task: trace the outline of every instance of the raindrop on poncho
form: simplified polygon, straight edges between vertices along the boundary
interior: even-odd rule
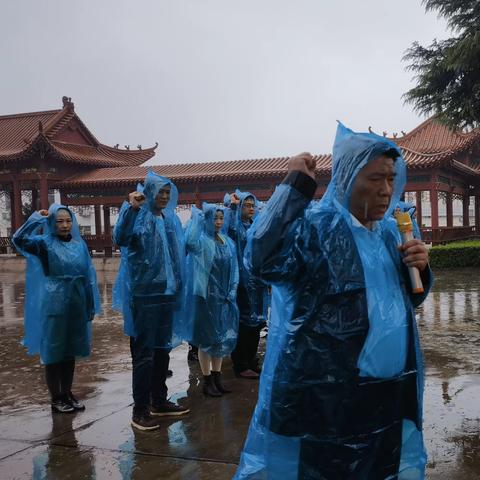
[[[178,199],[178,190],[171,180],[149,171],[144,181],[143,190],[145,201],[137,211],[127,202],[123,202],[113,234],[115,244],[121,247],[122,258],[113,293],[113,308],[124,315],[124,333],[135,338],[142,332],[155,330],[155,338],[151,339],[155,348],[173,348],[181,343],[183,318],[185,255],[183,232],[180,220],[175,212]],[[167,205],[158,216],[155,205],[155,199],[159,191],[170,185],[170,197]],[[136,189],[142,191],[140,186]]]
[[[60,362],[73,357],[84,357],[90,355],[91,337],[91,321],[95,313],[100,313],[101,309],[95,271],[86,245],[80,234],[76,217],[70,209],[62,205],[51,204],[48,217],[34,212],[23,226],[14,234],[12,241],[16,248],[27,259],[26,278],[26,289],[24,313],[24,325],[25,335],[22,342],[31,355],[39,353],[42,362],[48,364]],[[67,210],[72,219],[72,228],[68,242],[57,236],[56,215],[60,209]]]
[[[287,183],[280,185],[249,232],[244,262],[252,272],[273,284],[272,308],[266,354],[260,384],[259,397],[235,479],[276,480],[397,478],[418,480],[423,478],[426,460],[422,432],[423,365],[413,308],[423,301],[425,295],[412,295],[407,273],[397,249],[400,239],[390,216],[405,186],[406,168],[401,153],[393,142],[373,134],[355,133],[339,124],[333,152],[332,179],[322,200],[311,204],[301,192]],[[349,212],[349,197],[357,175],[367,163],[386,153],[395,156],[395,178],[392,199],[384,217],[369,230],[361,225]]]
[[[265,324],[267,319],[267,314],[270,304],[270,297],[268,290],[267,284],[247,271],[243,263],[244,252],[247,242],[247,232],[251,225],[250,220],[242,221],[242,210],[244,201],[248,198],[252,198],[255,204],[255,211],[253,219],[258,215],[259,206],[263,207],[253,194],[247,192],[243,192],[237,189],[235,192],[240,200],[239,205],[231,205],[229,193],[224,196],[224,204],[228,207],[225,213],[225,221],[223,229],[230,237],[235,242],[237,254],[240,278],[237,296],[237,301],[240,311],[240,322],[251,327],[256,327]]]
[[[187,254],[187,286],[185,320],[186,332],[185,338],[189,343],[197,346],[203,351],[214,357],[223,357],[229,355],[235,347],[237,341],[239,314],[236,302],[236,294],[239,278],[238,265],[235,244],[229,237],[221,233],[217,234],[220,241],[215,239],[215,213],[220,210],[223,214],[224,208],[204,203],[202,211],[192,207],[192,216],[186,228],[185,239]]]

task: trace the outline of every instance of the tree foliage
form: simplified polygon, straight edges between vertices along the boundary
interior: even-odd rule
[[[403,95],[406,102],[412,104],[417,112],[429,115],[436,115],[440,121],[453,128],[480,127],[480,0],[422,0],[427,11],[437,11],[439,15],[445,17],[454,36],[448,39],[439,41],[435,40],[427,48],[415,42],[407,51],[403,59],[409,63],[407,68],[415,73],[416,86]]]

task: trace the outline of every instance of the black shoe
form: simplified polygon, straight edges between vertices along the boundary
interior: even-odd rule
[[[203,375],[204,381],[202,389],[204,394],[208,396],[215,397],[220,397],[223,395],[222,394],[217,387],[213,379],[213,375]]]
[[[211,371],[212,379],[213,377],[213,382],[218,391],[223,394],[226,393],[230,393],[233,391],[232,390],[226,387],[223,383],[221,379],[221,372],[219,371]]]
[[[173,376],[173,371],[169,369],[168,371],[167,369],[167,378],[169,378]]]
[[[187,356],[187,360],[191,362],[198,362],[198,351],[197,349],[189,348],[188,354]]]
[[[258,373],[251,369],[245,369],[247,370],[239,371],[241,372],[235,371],[235,373],[236,377],[254,380],[258,380],[260,377]]]
[[[68,396],[68,400],[71,406],[77,411],[84,411],[85,409],[85,405],[81,402],[70,392]]]
[[[150,412],[152,416],[178,416],[183,415],[189,413],[189,409],[176,404],[167,400],[163,404],[155,405],[150,406]]]
[[[58,413],[71,413],[75,412],[75,410],[73,406],[66,400],[68,399],[59,399],[51,402],[51,408],[53,412]]]
[[[148,431],[155,430],[159,428],[159,424],[157,419],[153,417],[150,413],[147,412],[139,414],[133,414],[131,423],[132,427],[142,431]]]

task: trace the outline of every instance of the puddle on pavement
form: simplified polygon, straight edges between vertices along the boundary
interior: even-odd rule
[[[425,437],[429,456],[428,477],[432,479],[465,480],[480,477],[480,277],[477,270],[436,271],[436,283],[428,299],[418,311],[418,318],[426,364]],[[1,273],[0,279],[0,386],[2,393],[0,400],[0,413],[13,421],[3,422],[1,437],[15,439],[20,451],[24,441],[28,441],[28,428],[46,429],[52,422],[48,410],[48,398],[43,378],[43,369],[37,358],[27,356],[21,344],[24,289],[23,276],[13,273]],[[111,310],[111,297],[114,274],[99,274],[99,285],[104,307],[104,313],[94,321],[92,357],[78,363],[75,381],[79,394],[107,412],[126,408],[130,402],[130,359],[127,338],[123,335],[121,315]],[[106,450],[81,450],[83,459],[98,455],[91,462],[110,471],[111,478],[126,478],[121,471],[138,472],[140,463],[153,468],[163,461],[172,473],[171,478],[185,478],[181,472],[190,472],[190,478],[203,478],[200,467],[189,464],[181,465],[182,460],[159,460],[147,455],[134,455],[135,440],[130,429],[116,427],[125,436],[123,453],[108,453],[108,432],[104,432]],[[198,390],[199,371],[190,372],[186,359],[186,346],[173,353],[172,365],[175,373],[169,381],[169,388],[181,402],[192,398]],[[201,442],[203,436],[194,434],[195,428],[181,421],[169,423],[163,435],[170,451],[185,452],[190,450],[190,443]],[[32,472],[33,449],[41,456],[50,448],[54,453],[54,465],[61,469],[63,464],[70,461],[74,444],[70,448],[53,445],[49,447],[43,446],[21,452],[8,458],[13,466],[18,458],[19,466],[29,462],[30,476]],[[249,408],[235,406],[245,400],[243,396],[233,397],[219,414],[228,416],[234,409],[234,416],[241,415],[254,405],[255,391],[248,385]],[[25,438],[14,434],[23,419],[31,418],[41,408],[45,415],[45,423],[30,422],[23,426]],[[230,478],[235,467],[217,467],[224,472],[217,478]],[[79,430],[74,438],[82,444],[88,432]],[[209,437],[217,449],[218,439],[213,440],[215,429],[209,428]],[[140,440],[141,448],[153,453],[155,449]],[[232,462],[242,443],[238,438],[236,450],[231,450]],[[204,464],[205,471],[215,471],[216,465]],[[57,432],[68,436],[68,425]],[[221,433],[222,440],[226,441],[231,432]],[[221,426],[223,421],[216,417],[213,422]],[[115,421],[114,417],[109,421],[105,421],[104,426]],[[122,417],[127,422],[128,414],[123,412]],[[31,441],[37,438],[32,430]],[[243,420],[246,429],[248,417]],[[198,424],[199,429],[208,424]],[[69,428],[78,427],[74,422]]]

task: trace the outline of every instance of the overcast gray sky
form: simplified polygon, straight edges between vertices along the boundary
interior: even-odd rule
[[[3,0],[0,12],[0,114],[61,108],[61,95],[71,96],[79,115],[101,142],[149,146],[159,141],[155,163],[214,161],[289,155],[306,150],[316,153],[330,153],[337,118],[353,129],[366,130],[370,124],[376,132],[410,130],[422,120],[400,98],[411,85],[411,74],[405,71],[400,57],[415,39],[423,43],[448,36],[444,22],[433,13],[425,14],[420,0],[284,0]]]

